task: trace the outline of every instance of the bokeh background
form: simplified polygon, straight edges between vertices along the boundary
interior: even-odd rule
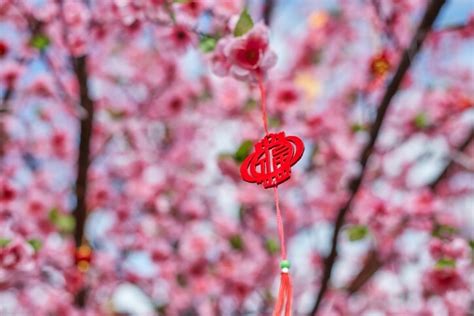
[[[220,59],[234,43],[247,37],[233,35],[240,15],[246,7],[255,25],[248,30],[270,41],[265,50],[277,54],[276,66],[264,70],[270,129],[301,137],[307,147],[301,161],[293,168],[292,179],[279,187],[294,289],[294,315],[473,315],[474,186],[473,135],[474,111],[474,3],[469,0],[431,1],[423,0],[291,1],[135,0],[0,0],[0,315],[270,315],[278,289],[280,249],[272,191],[241,181],[238,167],[264,133],[261,122],[260,95],[254,80],[219,71]],[[376,137],[366,166],[361,166],[362,151]],[[398,85],[393,86],[406,54],[409,62]],[[334,246],[336,220],[345,208],[346,212]],[[392,89],[385,115],[380,115],[381,102]],[[435,22],[419,26],[427,10]],[[336,248],[337,256],[331,265],[325,258]],[[384,119],[379,132],[374,134],[374,121]],[[331,277],[325,281],[328,265],[332,268]]]

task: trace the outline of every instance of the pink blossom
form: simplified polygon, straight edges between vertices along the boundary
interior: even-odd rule
[[[275,53],[269,49],[269,38],[268,30],[263,23],[258,23],[246,34],[240,37],[230,38],[218,46],[215,53],[211,57],[211,62],[214,64],[213,67],[217,75],[226,75],[230,73],[236,78],[242,80],[256,80],[258,76],[266,76],[266,71],[275,65],[277,59]]]
[[[0,67],[0,83],[1,83],[8,87],[13,87],[15,84],[17,80],[21,75],[23,73],[24,69],[19,63],[15,62],[7,62],[1,66]]]
[[[203,202],[199,200],[195,199],[186,199],[180,206],[181,212],[186,218],[193,219],[199,219],[204,217],[206,213],[206,208]]]
[[[205,0],[206,3],[207,1],[207,6],[215,11],[217,15],[221,15],[227,17],[237,14],[242,10],[243,6],[243,0],[226,1],[212,0]]]
[[[269,314],[277,293],[279,273],[278,231],[273,192],[242,181],[239,172],[240,159],[254,148],[238,148],[245,139],[254,142],[264,136],[257,79],[266,79],[269,131],[283,131],[304,138],[307,151],[288,181],[280,189],[280,202],[293,283],[294,314],[308,312],[321,285],[324,266],[339,209],[350,201],[340,235],[334,269],[318,315],[465,315],[472,297],[467,279],[472,273],[470,198],[472,191],[471,158],[474,148],[472,143],[459,150],[471,131],[472,83],[474,78],[465,54],[472,38],[472,16],[464,27],[430,30],[416,63],[412,63],[387,110],[357,193],[353,196],[354,180],[360,173],[360,157],[369,140],[379,104],[427,5],[424,0],[374,1],[342,1],[330,8],[279,3],[272,11],[268,1],[247,2],[254,17],[272,13],[271,32],[279,42],[270,42],[269,27],[242,19],[237,38],[233,33],[246,1],[191,0],[27,1],[0,0],[0,290],[0,300],[10,314],[91,316],[119,313],[114,296],[124,282],[137,286],[159,315],[198,315]],[[79,231],[95,251],[82,257],[91,267],[84,273],[75,266],[80,260],[75,245]],[[87,184],[84,231],[80,231],[81,212],[75,212],[83,181]],[[90,136],[84,91],[85,78],[94,113]],[[346,290],[357,275],[369,277],[354,295]],[[84,155],[84,143],[91,136],[88,162],[77,160]],[[86,293],[84,308],[75,306],[77,293]],[[363,270],[364,262],[376,254],[379,262]],[[450,166],[437,184],[430,185],[446,165]],[[78,171],[87,165],[86,177],[78,179]],[[274,68],[277,48],[282,65]],[[86,56],[87,66],[82,70],[80,56]],[[284,20],[297,16],[299,21]]]
[[[67,158],[70,153],[71,148],[70,147],[70,143],[68,138],[69,136],[66,131],[65,131],[58,130],[54,131],[52,137],[51,135],[50,142],[51,150],[53,154],[60,158]]]
[[[271,89],[269,99],[269,103],[273,106],[278,110],[282,111],[286,111],[293,106],[297,105],[302,99],[302,92],[294,84],[284,81],[285,82],[280,82]]]
[[[54,95],[54,85],[50,76],[43,75],[39,75],[33,82],[30,86],[29,89],[30,90],[32,94],[36,94],[37,96],[46,97],[50,97]]]
[[[234,181],[238,181],[240,178],[239,168],[235,161],[232,157],[220,157],[217,163],[220,170],[222,174],[227,176],[234,180]]]
[[[172,253],[172,249],[170,245],[167,243],[163,241],[159,241],[154,245],[152,246],[151,253],[151,257],[154,262],[160,262],[169,259]]]
[[[429,246],[430,252],[433,258],[437,259],[446,258],[454,259],[454,260],[468,257],[469,253],[469,247],[464,239],[460,238],[455,238],[449,241],[444,241],[440,239],[436,238],[431,240]]]
[[[424,275],[423,280],[423,286],[427,292],[442,295],[449,291],[459,290],[462,289],[466,289],[466,283],[461,273],[458,269],[454,268],[432,268]]]
[[[218,43],[210,59],[211,61],[211,67],[214,73],[219,76],[226,76],[229,71],[231,66],[225,53],[225,50],[232,40],[228,38],[222,38]]]
[[[33,255],[33,250],[30,245],[23,241],[17,238],[12,239],[6,246],[0,247],[0,268],[10,270],[21,267],[24,264],[28,263],[31,259]]]
[[[70,32],[67,36],[68,42],[68,46],[71,52],[74,56],[80,56],[84,55],[87,50],[87,36],[88,35],[83,32],[79,31],[72,31],[74,32]]]
[[[191,46],[196,44],[197,40],[196,34],[192,33],[188,26],[181,24],[176,24],[171,28],[162,30],[158,35],[160,39],[162,44],[165,49],[181,54],[185,53],[187,49]]]
[[[7,55],[9,51],[9,47],[7,43],[5,41],[1,40],[0,41],[0,58],[2,58]]]
[[[1,181],[0,179],[0,201],[3,205],[4,202],[5,204],[14,200],[17,195],[17,190],[11,184],[6,181]]]
[[[179,8],[180,9],[185,13],[192,17],[196,18],[197,17],[203,12],[205,8],[204,4],[202,0],[189,0],[191,1],[186,1],[182,4],[178,4]]]
[[[88,11],[86,6],[81,2],[76,1],[72,0],[64,1],[63,8],[62,12],[63,12],[65,22],[70,26],[74,27],[77,26],[84,26],[84,24],[88,22],[90,15]]]

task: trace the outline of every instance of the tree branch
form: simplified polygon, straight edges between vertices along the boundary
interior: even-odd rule
[[[90,146],[94,113],[94,108],[92,100],[90,99],[88,87],[87,62],[87,56],[82,56],[73,59],[74,72],[79,85],[81,107],[85,110],[86,115],[81,119],[80,126],[80,137],[77,174],[75,186],[75,191],[77,200],[73,214],[76,220],[76,226],[74,236],[76,246],[81,245],[83,238],[87,207],[86,209],[87,180],[87,175],[90,162]]]
[[[384,262],[383,263],[376,249],[372,249],[366,258],[365,263],[363,267],[357,275],[350,283],[347,287],[347,292],[351,295],[358,291],[361,287],[365,285],[368,280],[383,266]]]
[[[367,164],[374,148],[376,142],[388,108],[393,97],[399,89],[403,78],[410,66],[413,58],[419,51],[423,42],[426,37],[446,0],[432,0],[427,8],[422,20],[413,38],[409,47],[404,52],[397,70],[388,86],[379,106],[376,118],[370,129],[370,137],[359,158],[361,169],[359,176],[350,182],[349,186],[350,196],[344,206],[339,211],[335,223],[330,253],[325,261],[325,266],[320,289],[314,306],[312,310],[312,315],[316,314],[327,290],[337,255],[337,246],[339,234],[344,223],[346,215],[351,208],[354,199],[362,183],[364,176]]]
[[[429,188],[434,191],[438,185],[447,175],[449,171],[455,163],[454,159],[450,159],[450,160],[435,179],[429,184]],[[462,152],[467,149],[467,148],[474,138],[474,127],[469,133],[465,140],[457,147],[456,151],[458,152]]]
[[[270,26],[272,14],[275,6],[275,0],[265,0],[263,10],[263,17],[264,23],[268,26]]]
[[[386,261],[381,261],[380,257],[378,253],[374,248],[369,253],[365,261],[364,265],[357,275],[352,280],[347,287],[347,292],[351,295],[355,293],[363,287],[376,273],[380,268],[382,268]],[[450,168],[456,163],[452,159],[446,165],[440,173],[428,186],[432,191],[435,191],[437,186],[447,175]],[[474,129],[471,129],[465,140],[457,147],[457,151],[462,152],[467,149],[467,148],[474,138]],[[406,219],[400,224],[403,226],[409,221]]]
[[[80,137],[77,173],[75,185],[76,205],[73,214],[76,223],[74,233],[74,237],[76,248],[83,244],[85,223],[87,216],[87,209],[86,200],[88,185],[87,178],[90,161],[90,147],[94,115],[94,105],[90,97],[88,86],[87,61],[86,55],[81,57],[73,58],[72,63],[74,68],[74,72],[79,85],[80,97],[80,105],[85,111],[86,115],[80,119]],[[80,307],[85,307],[86,291],[84,287],[76,296],[76,305]]]
[[[462,31],[466,30],[473,26],[469,23],[464,23],[462,24],[456,24],[448,25],[438,29],[433,30],[434,33],[448,33]]]

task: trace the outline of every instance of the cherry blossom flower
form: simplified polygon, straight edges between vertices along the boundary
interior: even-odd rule
[[[0,58],[2,58],[7,55],[9,51],[9,47],[5,41],[1,40],[0,41]]]
[[[9,241],[7,245],[0,247],[0,269],[11,270],[15,269],[19,269],[30,261],[33,255],[33,250],[30,245],[23,241],[18,238],[13,238],[15,239]]]
[[[294,314],[308,314],[321,283],[335,222],[342,206],[351,201],[338,239],[336,264],[318,314],[329,315],[465,315],[470,308],[472,290],[467,278],[472,272],[472,228],[469,205],[473,190],[469,158],[473,153],[473,143],[465,144],[472,128],[472,71],[466,53],[472,42],[472,16],[458,28],[445,27],[441,19],[428,35],[391,101],[360,180],[361,156],[371,137],[380,102],[426,8],[426,1],[335,1],[319,8],[290,1],[272,7],[243,1],[110,0],[106,1],[0,1],[0,239],[0,290],[1,312],[22,315],[107,315],[116,313],[147,314],[119,309],[115,295],[126,285],[136,289],[157,315],[196,315],[269,314],[277,293],[279,245],[273,193],[240,181],[239,166],[263,131],[257,80],[266,79],[269,130],[300,135],[308,150],[280,192],[280,206],[284,217],[288,259],[292,261]],[[268,26],[251,21],[250,14],[268,22]],[[354,282],[361,285],[354,293],[349,289]],[[280,65],[275,68],[277,52]]]
[[[303,100],[303,95],[300,89],[293,84],[289,83],[285,81],[284,83],[280,83],[276,85],[272,89],[269,96],[269,103],[273,106],[278,110],[282,111],[286,111]]]
[[[426,290],[431,293],[442,295],[449,291],[453,291],[462,289],[466,289],[467,285],[461,273],[458,269],[454,268],[433,268],[424,275],[423,280],[423,284]]]
[[[19,63],[15,62],[6,62],[8,63],[2,65],[2,67],[0,67],[0,82],[2,82],[5,86],[10,87],[11,87],[15,84],[17,80],[21,75],[23,73],[24,69]]]
[[[196,44],[197,40],[196,35],[189,28],[189,27],[183,24],[177,24],[170,28],[159,32],[159,37],[164,48],[176,53],[183,54],[190,47]]]
[[[16,198],[17,194],[17,190],[13,187],[14,186],[6,181],[0,181],[0,200],[2,204],[7,203],[12,201]]]
[[[218,45],[215,52],[211,58],[212,63],[217,75],[226,75],[229,73],[236,78],[242,80],[257,80],[257,77],[266,76],[266,71],[275,65],[277,60],[276,55],[270,48],[269,43],[269,38],[268,30],[263,23],[257,23],[248,33],[240,37],[230,38],[226,41]]]

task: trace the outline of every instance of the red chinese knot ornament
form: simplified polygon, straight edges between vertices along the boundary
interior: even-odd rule
[[[266,92],[262,76],[258,74],[257,79],[261,96],[262,118],[263,125],[266,135],[258,142],[254,146],[254,152],[249,155],[243,162],[240,168],[241,177],[245,181],[253,183],[262,184],[265,189],[269,188],[273,188],[277,219],[278,233],[280,241],[281,261],[280,285],[278,295],[275,301],[273,316],[281,316],[282,312],[286,316],[292,316],[292,303],[293,287],[289,271],[290,263],[287,257],[285,242],[285,237],[282,216],[279,203],[278,185],[289,179],[291,175],[291,167],[299,161],[303,154],[304,150],[304,145],[301,139],[295,136],[286,136],[284,132],[273,133],[269,133],[268,129],[266,109]]]
[[[262,184],[264,188],[268,188],[275,187],[289,179],[291,175],[291,166],[297,163],[302,156],[304,151],[304,145],[301,139],[295,136],[286,136],[283,131],[278,133],[269,133],[255,145],[255,151],[248,156],[241,165],[240,172],[243,180],[252,183]]]

